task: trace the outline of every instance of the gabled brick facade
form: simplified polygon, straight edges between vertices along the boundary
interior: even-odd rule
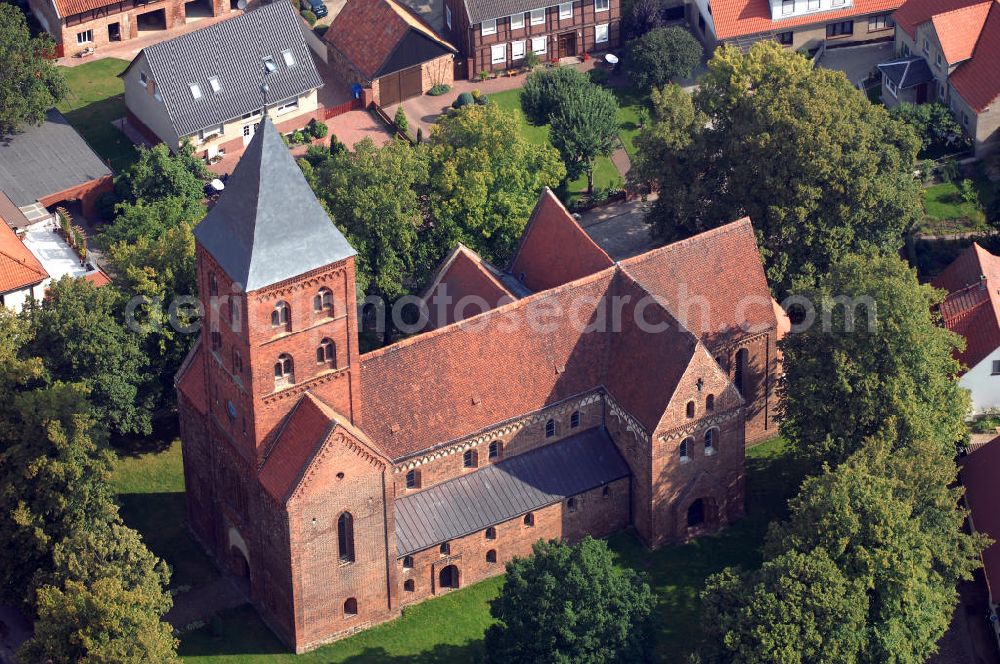
[[[724,335],[693,334],[668,292],[652,297],[649,285],[678,275],[640,261],[593,266],[594,271],[532,294],[521,284],[517,299],[361,356],[356,349],[354,258],[335,237],[331,263],[269,284],[262,274],[287,275],[293,264],[265,270],[256,257],[237,254],[217,237],[255,237],[251,252],[270,252],[256,240],[269,234],[268,224],[280,224],[285,234],[275,241],[294,244],[310,220],[272,215],[223,218],[213,209],[198,236],[198,282],[203,303],[211,311],[214,294],[236,293],[235,303],[218,306],[220,326],[207,325],[177,376],[189,523],[196,536],[223,566],[248,578],[251,597],[262,618],[298,653],[397,616],[401,607],[499,573],[511,557],[528,555],[536,539],[605,536],[629,526],[651,548],[716,530],[742,516],[747,414],[754,439],[769,434],[767,386],[773,382],[774,310],[732,307],[739,295],[760,299],[767,290],[751,226],[743,220],[645,258],[682,264],[688,254],[721,273],[699,278],[715,293]],[[259,154],[275,128],[266,122],[240,166],[267,169],[268,181],[301,176],[291,158]],[[517,474],[514,498],[499,500],[480,482],[491,473]],[[563,482],[540,492],[541,476],[553,470],[530,465],[565,453],[574,450],[559,470]],[[413,506],[429,496],[447,503],[447,520],[426,520]],[[525,245],[574,232],[575,226],[527,235],[518,253],[535,256],[541,247]],[[256,285],[243,295],[223,266],[234,273],[247,267]],[[237,168],[224,195],[240,196],[248,177]],[[743,359],[736,380],[728,368],[730,351]],[[320,353],[323,338],[336,342],[335,360]],[[330,309],[316,306],[323,291],[333,295]],[[253,234],[219,223],[256,224]],[[281,302],[291,316],[271,318]],[[283,357],[293,360],[294,374],[288,377]]]

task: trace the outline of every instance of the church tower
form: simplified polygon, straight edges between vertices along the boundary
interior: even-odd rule
[[[198,289],[204,312],[201,343],[206,352],[206,381],[209,416],[253,466],[259,465],[278,426],[302,394],[309,390],[355,425],[360,424],[354,250],[332,222],[311,189],[267,114],[214,207],[196,228]]]

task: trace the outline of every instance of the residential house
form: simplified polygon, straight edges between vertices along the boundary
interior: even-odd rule
[[[5,209],[5,201],[0,199],[0,238],[0,305],[17,312],[30,300],[41,300],[44,295],[44,284],[50,277],[39,261],[22,242],[11,226],[3,222],[11,212]]]
[[[1000,259],[975,243],[967,249],[932,282],[935,287],[946,290],[949,294],[939,308],[944,326],[963,337],[966,342],[966,350],[956,355],[965,368],[959,382],[971,395],[973,416],[993,408],[1000,408]]]
[[[322,113],[316,93],[323,84],[303,35],[303,29],[308,29],[289,2],[275,2],[261,6],[229,20],[144,48],[120,75],[124,82],[127,121],[152,143],[163,142],[175,151],[185,140],[193,144],[200,155],[210,159],[220,154],[241,152],[256,132],[265,101],[264,86],[269,113],[282,133],[300,129]]]
[[[977,155],[985,154],[1000,147],[1000,18],[1000,0],[909,0],[894,15],[896,23],[895,44],[898,58],[879,66],[883,76],[883,101],[889,108],[904,102],[914,103],[937,102],[947,105],[968,135],[973,139]]]
[[[394,0],[348,0],[324,35],[329,62],[336,65],[349,81],[366,89],[371,101],[380,106],[390,106],[410,98],[424,94],[437,84],[453,84],[456,48],[436,35],[433,28],[406,6]]]
[[[754,42],[769,39],[795,50],[813,50],[823,46],[832,47],[891,39],[893,34],[892,12],[900,6],[904,0],[691,0],[689,7],[689,22],[693,31],[711,52],[719,44],[730,44],[746,49]]]
[[[774,435],[775,344],[777,323],[752,224],[746,218],[618,263],[595,245],[551,192],[544,192],[509,269],[490,268],[470,250],[459,250],[438,273],[437,286],[484,303],[481,312],[447,312],[429,330],[362,355],[358,346],[355,251],[329,218],[267,117],[214,206],[195,229],[198,288],[202,300],[230,293],[217,311],[217,325],[206,325],[176,376],[189,524],[201,543],[227,568],[247,579],[253,604],[266,623],[299,653],[398,616],[403,607],[501,573],[512,557],[528,555],[537,539],[603,537],[629,526],[651,548],[725,528],[743,515],[745,444]]]
[[[237,0],[27,0],[31,10],[42,26],[56,40],[56,53],[59,57],[76,55],[88,49],[99,49],[103,46],[146,36],[184,26],[189,21],[211,16],[218,16],[237,10]]]
[[[516,0],[509,2],[494,0],[445,0],[445,33],[458,47],[462,57],[456,78],[476,79],[481,72],[499,72],[522,65],[526,53],[533,52],[543,61],[555,61],[561,58],[601,52],[621,46],[621,0],[574,0],[557,4],[544,0]]]

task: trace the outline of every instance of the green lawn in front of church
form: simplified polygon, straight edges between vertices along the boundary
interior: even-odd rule
[[[406,609],[401,618],[301,656],[290,653],[264,625],[249,606],[224,611],[215,623],[182,636],[180,654],[185,662],[200,664],[348,663],[385,662],[474,662],[480,659],[484,631],[491,622],[488,603],[503,583],[500,576]],[[681,662],[698,644],[700,637],[698,596],[707,576],[729,565],[740,564],[751,566],[759,564],[759,549],[769,522],[784,515],[786,500],[795,493],[805,471],[791,462],[790,452],[783,440],[775,439],[748,450],[747,475],[747,517],[719,535],[649,552],[629,532],[612,536],[610,543],[623,563],[644,571],[660,600],[656,650],[662,662]],[[170,460],[161,466],[179,474],[179,456],[172,446],[166,453]],[[168,527],[193,546],[180,523],[166,524],[160,521],[147,526]],[[183,509],[166,514],[171,520],[183,518]],[[132,474],[141,471],[143,464],[130,464]],[[170,555],[175,555],[190,545],[175,546]],[[199,549],[194,557],[204,558]]]

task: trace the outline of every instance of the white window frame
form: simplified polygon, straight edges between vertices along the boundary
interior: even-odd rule
[[[93,42],[93,29],[88,29],[83,31],[76,33],[76,43],[81,45]]]
[[[281,104],[274,109],[275,115],[279,116],[293,111],[299,108],[299,99],[295,98],[291,100]]]
[[[544,35],[539,37],[533,37],[531,40],[531,50],[535,53],[541,55],[547,53],[547,44],[548,38]],[[542,44],[542,48],[540,50],[536,49],[536,43],[539,42]]]
[[[573,19],[573,2],[566,2],[564,3],[560,3],[558,7],[559,15],[559,19],[562,20]]]
[[[525,17],[524,13],[518,13],[510,16],[510,26],[511,30],[518,29],[523,29],[525,26]],[[516,19],[519,19],[519,22],[515,22]]]
[[[540,25],[545,23],[546,8],[541,9],[537,9],[531,10],[530,15],[530,25]]]
[[[513,62],[524,58],[526,50],[525,40],[518,40],[511,43],[511,58]]]
[[[497,23],[496,19],[493,19],[489,21],[483,21],[481,24],[481,35],[484,36],[493,35],[497,33]]]
[[[594,4],[595,12],[608,11],[610,10],[610,0],[594,0]]]
[[[495,44],[491,45],[491,64],[505,64],[507,61],[507,46],[505,42],[500,44]]]
[[[992,360],[992,368],[991,375],[1000,375],[1000,360]]]
[[[282,52],[282,57],[286,67],[291,68],[296,66],[297,64],[294,54],[291,49],[287,49]]]
[[[202,98],[203,93],[198,83],[189,83],[189,90],[192,96],[195,100]]]
[[[215,93],[219,93],[221,90],[221,83],[218,77],[214,76],[209,78],[209,82],[211,90]]]
[[[819,9],[821,5],[820,0],[807,0],[807,11],[815,11]]]
[[[893,97],[893,98],[897,98],[897,89],[893,82],[887,77],[889,76],[884,75],[885,79],[885,86],[887,90]]]
[[[595,44],[600,44],[609,42],[609,24],[599,24],[595,26]],[[603,29],[603,40],[601,37],[601,33]]]
[[[223,135],[224,131],[223,125],[220,125],[208,128],[199,131],[199,139],[203,142],[215,136],[219,136]]]
[[[795,0],[782,0],[781,15],[785,16],[789,15],[794,14],[795,10]]]

